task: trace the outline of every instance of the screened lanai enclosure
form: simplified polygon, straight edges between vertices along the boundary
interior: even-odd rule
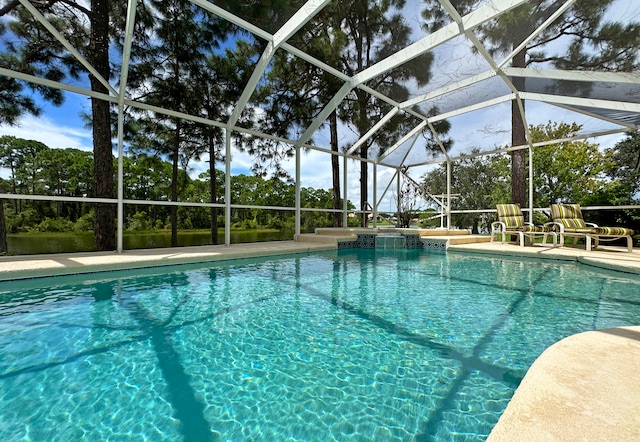
[[[640,4],[634,0],[517,0],[263,1],[186,0],[117,2],[94,0],[88,2],[12,0],[1,4],[2,54],[0,70],[3,135],[16,125],[52,141],[58,133],[72,126],[85,133],[88,141],[74,145],[93,153],[94,182],[74,196],[50,189],[12,189],[0,194],[0,199],[95,203],[96,238],[108,250],[110,233],[115,231],[115,248],[122,252],[125,207],[175,207],[171,223],[175,229],[178,206],[216,209],[224,220],[226,245],[231,243],[232,210],[253,208],[294,213],[296,233],[300,233],[302,215],[320,211],[337,214],[338,224],[345,227],[353,214],[375,224],[378,212],[399,213],[401,181],[419,182],[424,172],[446,164],[448,185],[442,192],[422,187],[420,196],[434,205],[448,228],[451,220],[451,164],[467,157],[502,153],[510,159],[512,199],[533,215],[533,169],[529,158],[537,147],[579,140],[601,140],[605,147],[640,127],[640,78],[638,67]],[[274,205],[273,200],[238,201],[231,177],[252,173],[294,184],[293,204]],[[138,183],[131,162],[160,155],[172,164],[171,183],[164,195],[137,191],[161,186],[159,182]],[[563,139],[534,141],[529,127],[548,122],[578,124],[580,129]],[[180,172],[204,178],[210,185],[196,199],[178,195]],[[301,196],[305,188],[333,188],[333,207],[329,209],[308,205]],[[3,178],[10,178],[19,159],[3,160]],[[57,124],[59,132],[36,124],[44,120]],[[147,172],[154,166],[149,162],[138,166]],[[71,147],[68,138],[55,147]]]

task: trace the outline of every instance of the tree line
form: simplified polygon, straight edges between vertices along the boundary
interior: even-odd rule
[[[71,148],[64,149],[50,148],[41,142],[2,135],[0,139],[0,164],[10,175],[6,178],[0,178],[0,193],[84,198],[94,195],[93,182],[93,155],[89,152]],[[13,199],[4,201],[6,228],[9,233],[36,231],[91,231],[94,225],[95,204],[81,201],[49,201]],[[140,154],[123,158],[124,199],[143,201],[169,201],[172,185],[172,163],[157,156]],[[295,185],[277,177],[265,178],[254,175],[235,175],[230,178],[232,204],[239,205],[286,207],[295,207]],[[215,180],[219,193],[211,197],[209,170],[193,178],[184,170],[180,169],[176,183],[177,199],[182,202],[202,203],[207,202],[225,204],[225,174],[217,170]],[[261,228],[294,229],[295,215],[293,210],[274,210],[258,208],[233,208],[231,215],[232,228]],[[171,229],[172,218],[171,207],[159,205],[124,204],[125,228],[132,231],[162,229]],[[211,212],[207,207],[186,207],[178,207],[177,229],[209,229]],[[332,191],[302,187],[301,192],[301,206],[305,208],[332,209]],[[309,232],[318,227],[327,227],[333,224],[332,212],[302,211],[301,228]],[[224,216],[219,215],[218,224],[224,228]],[[354,205],[348,201],[348,208],[353,209]]]
[[[94,197],[113,199],[115,190],[112,140],[119,117],[131,158],[165,157],[170,165],[168,201],[179,201],[183,190],[184,170],[193,159],[209,157],[209,177],[218,177],[217,163],[225,160],[225,135],[234,137],[234,147],[254,155],[253,172],[260,177],[284,178],[281,160],[294,154],[295,146],[280,140],[296,138],[340,92],[343,82],[330,73],[284,50],[276,50],[265,41],[187,0],[154,0],[137,3],[126,83],[127,96],[145,106],[121,108],[118,113],[105,98],[118,80],[126,35],[127,3],[111,0],[29,2],[89,63],[92,69],[68,51],[64,44],[50,33],[34,13],[21,2],[11,1],[0,7],[0,29],[2,41],[1,67],[54,81],[87,82],[92,92],[87,120],[93,135],[93,181],[87,185]],[[520,47],[511,64],[518,68],[537,63],[551,63],[563,69],[601,69],[625,71],[636,69],[640,29],[636,24],[622,25],[602,21],[611,0],[584,0],[574,3],[561,17],[522,47],[531,30],[537,29],[563,2],[534,0],[475,30],[491,54],[507,54]],[[411,43],[411,28],[401,13],[405,0],[376,1],[349,0],[329,3],[287,42],[350,77],[361,72]],[[337,152],[350,146],[340,145],[339,120],[360,138],[378,121],[393,110],[393,106],[359,88],[351,89],[324,123],[329,126],[331,151]],[[10,77],[0,77],[0,124],[15,124],[24,113],[41,114],[40,99],[60,105],[65,97],[60,90]],[[410,84],[426,85],[433,77],[433,54],[425,53],[370,80],[366,85],[401,103],[411,96]],[[299,0],[241,2],[221,0],[216,5],[273,34],[306,2]],[[398,112],[384,127],[359,147],[358,155],[364,160],[388,148],[421,121],[408,112]],[[97,202],[92,209],[97,250],[115,250],[115,205]],[[421,25],[432,33],[451,19],[436,0],[424,0]],[[444,121],[432,126],[438,136],[425,129],[421,143],[424,150],[450,149],[449,124]],[[524,204],[525,177],[522,150],[512,154],[512,200]],[[255,137],[250,131],[225,133],[220,126],[179,118],[181,113],[269,134],[274,138]],[[339,159],[334,154],[332,164],[332,208],[341,209]],[[524,144],[524,130],[518,109],[525,105],[514,101],[513,145]],[[368,162],[361,161],[360,209],[368,202]],[[168,209],[172,234],[172,245],[176,245],[180,208],[171,205]],[[544,50],[562,38],[571,40],[568,54],[549,53]],[[461,15],[484,2],[479,0],[454,2]],[[211,203],[220,195],[218,179],[207,180]],[[217,230],[218,210],[211,207],[209,215],[211,231]],[[417,110],[427,116],[435,109],[422,108]],[[263,69],[257,61],[264,57],[269,62]],[[367,215],[363,212],[360,225],[367,226]],[[335,214],[332,225],[340,225],[340,215]],[[145,109],[168,109],[169,113]],[[253,83],[256,90],[244,89]]]

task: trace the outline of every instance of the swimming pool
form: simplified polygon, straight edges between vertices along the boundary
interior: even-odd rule
[[[640,323],[640,278],[565,262],[543,262],[427,252],[417,250],[383,251],[356,249],[343,251],[223,262],[2,283],[0,289],[0,440],[319,440],[485,440],[529,366],[544,349],[560,339],[582,331]]]

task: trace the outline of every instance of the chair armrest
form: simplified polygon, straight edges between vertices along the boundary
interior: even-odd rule
[[[560,223],[556,222],[548,222],[543,225],[546,227],[551,227],[553,231],[556,231],[560,233],[564,233],[564,225]]]
[[[594,227],[598,227],[598,225],[596,223],[586,222],[585,223],[586,226]]]

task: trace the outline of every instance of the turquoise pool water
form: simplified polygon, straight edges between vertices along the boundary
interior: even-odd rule
[[[13,282],[0,283],[0,440],[225,441],[333,441],[485,440],[529,366],[545,348],[566,336],[588,330],[640,323],[640,278],[571,263],[527,261],[407,250],[383,253],[365,249],[292,256]]]

